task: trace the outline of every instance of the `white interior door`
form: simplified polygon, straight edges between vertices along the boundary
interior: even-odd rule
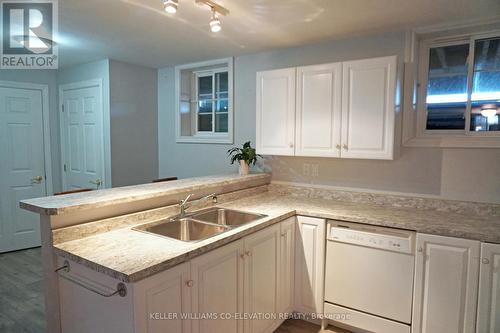
[[[41,90],[5,87],[0,86],[0,220],[0,252],[6,252],[40,245],[39,219],[37,215],[28,212],[19,208],[19,201],[25,199],[46,196],[46,182],[44,162],[43,129],[43,113],[42,94]]]
[[[61,111],[61,144],[63,168],[63,190],[70,190],[82,188],[100,188],[104,183],[104,149],[102,91],[99,83],[87,83],[83,82],[61,87],[60,91]]]

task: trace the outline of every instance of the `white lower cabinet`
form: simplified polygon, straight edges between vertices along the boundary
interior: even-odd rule
[[[189,263],[183,263],[173,268],[136,283],[133,288],[134,304],[135,332],[161,333],[168,332],[172,332],[187,333],[191,332],[191,321],[187,318],[182,318],[191,311],[190,288],[186,288],[190,282],[190,267]],[[117,296],[116,301],[122,301]],[[110,332],[119,332],[117,331],[107,331]]]
[[[243,241],[239,240],[191,260],[191,280],[190,280],[192,300],[192,312],[195,320],[192,320],[192,333],[243,332],[242,322],[234,317],[234,314],[242,312],[243,306],[243,261],[241,255],[243,255]],[[225,318],[220,317],[228,314],[232,316]],[[218,316],[216,318],[211,318],[212,313]]]
[[[280,313],[292,313],[294,305],[294,292],[295,258],[295,236],[296,218],[292,217],[280,223],[280,255],[279,260],[280,264],[278,290],[278,308]]]
[[[423,234],[417,234],[417,251],[415,276],[412,333],[473,333],[475,329],[479,264],[479,253],[480,243],[476,241]]]
[[[278,313],[279,257],[280,225],[278,224],[244,238],[245,257],[244,262],[245,262],[244,305],[245,314],[254,315],[259,315],[274,314]],[[254,319],[245,321],[245,333],[269,332],[273,332],[277,321],[272,318]]]
[[[481,246],[481,260],[480,271],[479,294],[477,325],[477,333],[496,333],[500,332],[500,244],[493,244],[483,243]]]
[[[217,333],[221,332],[242,333],[272,333],[284,320],[278,314],[292,311],[295,233],[295,218],[291,218],[224,246],[138,282],[126,284],[127,294],[124,298],[117,295],[106,298],[86,289],[82,285],[89,286],[104,293],[108,293],[115,289],[119,281],[75,263],[71,264],[71,273],[62,273],[79,283],[75,283],[61,277],[59,281],[61,304],[61,324],[63,333],[164,333],[168,332],[183,333]],[[59,266],[63,266],[63,261],[60,257]]]
[[[326,224],[325,220],[316,218],[301,216],[297,216],[296,231],[295,281],[295,303],[294,310],[306,314],[311,314],[322,313],[323,305],[324,273],[325,244],[326,240],[325,236]]]

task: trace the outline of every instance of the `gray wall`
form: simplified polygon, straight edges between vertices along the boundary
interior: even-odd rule
[[[9,81],[33,83],[47,85],[49,89],[49,115],[50,131],[51,153],[51,158],[53,185],[53,190],[56,192],[61,190],[61,176],[60,178],[61,169],[59,143],[59,128],[57,94],[57,75],[56,70],[12,70],[2,69],[0,72],[0,80]]]
[[[494,202],[500,202],[500,149],[448,149],[426,148],[402,148],[396,161],[346,160],[331,158],[272,157],[265,162],[273,171],[273,180],[328,185],[371,190],[403,192],[415,194],[434,195],[452,199]],[[389,33],[387,34],[333,41],[325,43],[237,57],[235,58],[234,79],[235,144],[240,144],[247,140],[255,141],[255,77],[256,71],[288,67],[390,55],[397,54],[402,59],[404,48],[404,33]],[[237,168],[229,166],[226,156],[227,145],[203,144],[175,144],[174,75],[173,68],[159,69],[158,77],[159,167],[159,175],[186,177],[210,174],[235,172]],[[318,164],[320,174],[314,178],[302,175],[303,163]]]
[[[149,68],[110,60],[110,94],[111,126],[111,149],[112,183],[113,187],[146,183],[158,178],[157,105],[158,101],[157,92],[157,70]]]

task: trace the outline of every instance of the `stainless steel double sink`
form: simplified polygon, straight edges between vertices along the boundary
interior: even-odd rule
[[[186,242],[193,242],[200,241],[257,220],[267,216],[267,215],[251,213],[217,207],[202,210],[188,214],[182,217],[176,217],[144,224],[133,228],[134,230],[167,237]]]

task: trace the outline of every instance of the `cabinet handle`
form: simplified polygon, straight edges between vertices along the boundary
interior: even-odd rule
[[[245,254],[240,254],[240,258],[243,259],[245,259]]]
[[[342,147],[345,149],[343,150],[348,150],[348,148],[347,144],[344,144]]]
[[[282,232],[281,237],[286,237],[286,232],[284,233],[283,234]]]
[[[490,264],[490,260],[487,258],[482,258],[482,263],[488,265],[486,264]]]
[[[187,282],[186,280],[186,284],[188,287],[192,287],[194,285],[194,281],[192,280],[188,280]]]
[[[246,251],[245,254],[247,256],[251,256],[251,251]]]
[[[423,253],[423,247],[420,247],[416,250],[420,253]]]
[[[289,147],[292,148],[293,148],[294,144],[293,146],[293,143],[289,143]]]
[[[335,149],[341,149],[341,145],[339,144],[338,143],[335,147],[337,148]]]

